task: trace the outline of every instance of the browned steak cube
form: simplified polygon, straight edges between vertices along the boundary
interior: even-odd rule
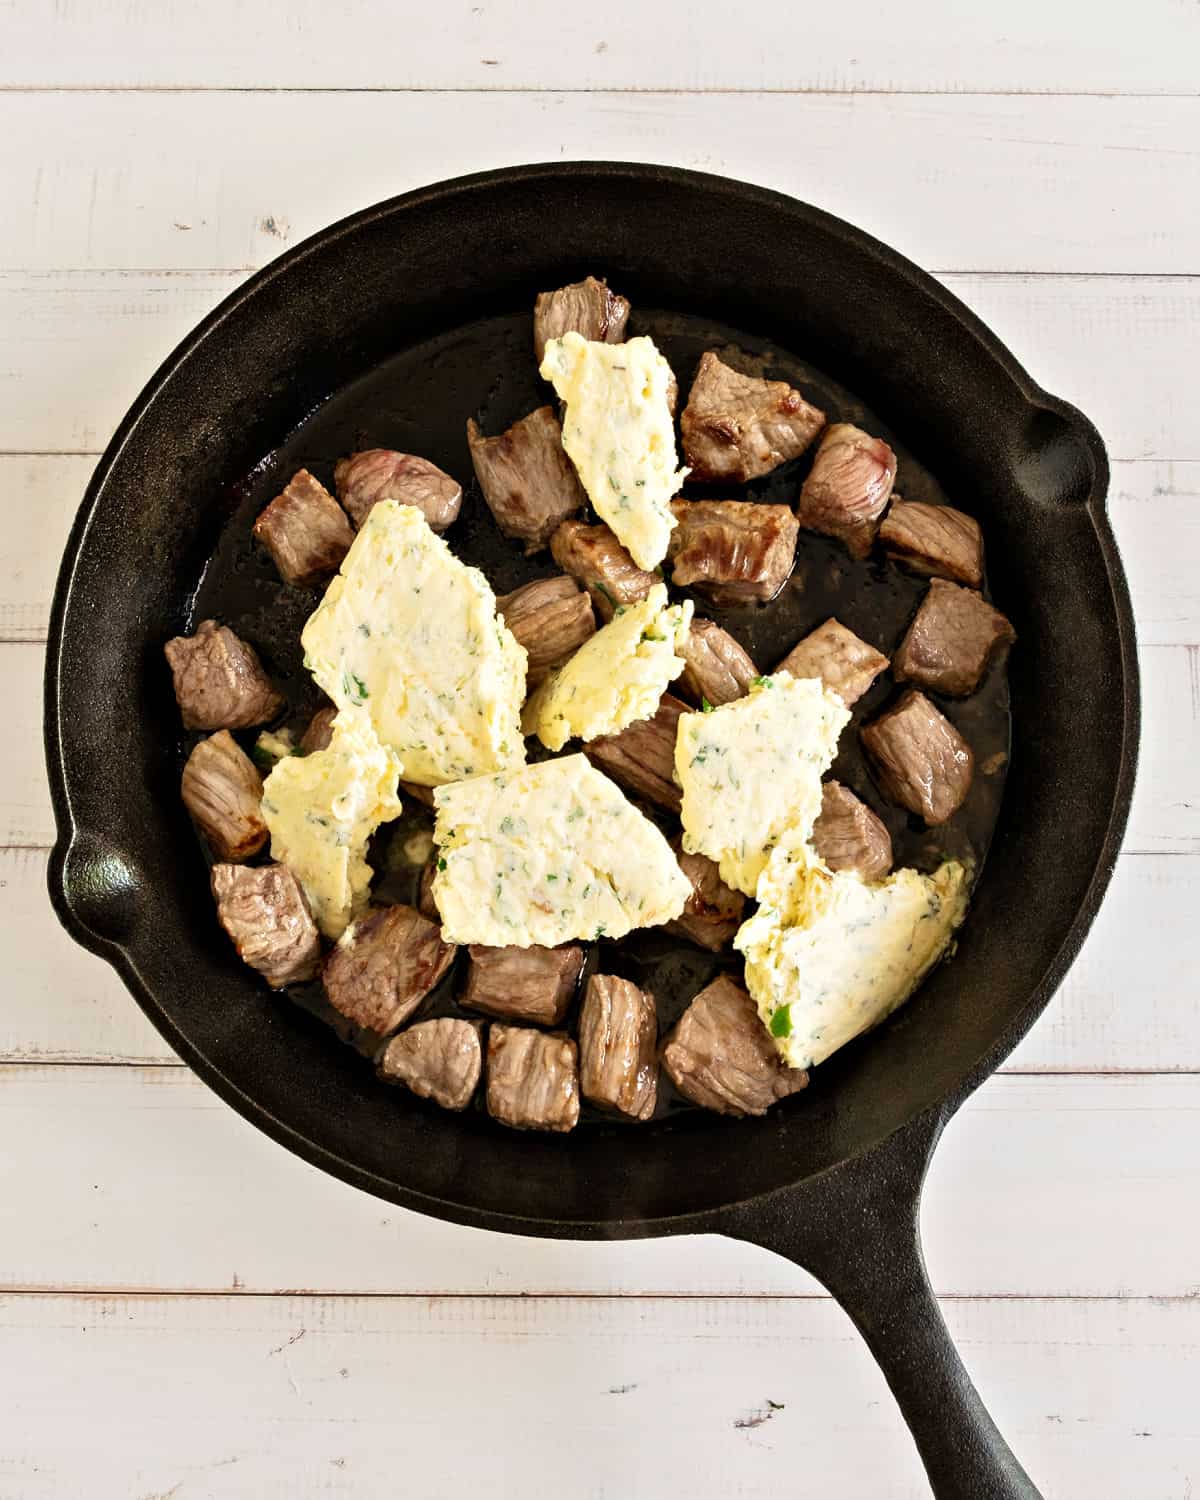
[[[353,531],[344,511],[319,481],[304,468],[294,475],[285,488],[260,514],[254,525],[253,534],[269,551],[283,580],[289,584],[305,586],[318,582],[337,571],[353,540]]]
[[[562,1034],[493,1024],[489,1032],[487,1055],[487,1109],[500,1122],[515,1129],[536,1129],[560,1132],[570,1131],[577,1123],[580,1105],[576,1043]]]
[[[332,950],[324,968],[323,979],[327,997],[334,1008],[361,1028],[385,1034],[402,1025],[449,969],[457,949],[442,942],[440,927],[424,918],[414,907],[396,905],[372,909],[349,927]]]
[[[418,909],[427,920],[440,924],[440,914],[433,896],[433,885],[438,869],[438,863],[441,857],[436,848],[423,868],[419,886]]]
[[[950,507],[897,500],[880,529],[880,538],[890,558],[923,575],[940,576],[976,589],[982,585],[984,548],[981,527],[973,517]]]
[[[970,788],[974,769],[974,752],[957,730],[922,693],[909,689],[897,703],[861,729],[861,740],[873,763],[880,786],[888,799],[922,817],[930,827],[945,822],[960,808]]]
[[[331,705],[320,709],[313,715],[300,741],[299,747],[304,754],[309,754],[315,751],[326,749],[331,742],[333,725],[338,710]]]
[[[1017,638],[1009,621],[979,594],[939,578],[934,578],[895,656],[893,667],[896,680],[913,682],[922,688],[953,696],[969,695],[977,688],[993,656]]]
[[[744,482],[766,474],[805,451],[825,423],[824,413],[807,403],[800,393],[783,382],[745,376],[722,362],[712,351],[703,353],[680,424],[685,458],[695,480]]]
[[[802,487],[796,515],[801,526],[842,540],[854,557],[865,557],[872,546],[882,514],[888,504],[896,474],[896,455],[885,442],[850,424],[840,423],[829,426],[817,451],[811,470]]]
[[[320,966],[320,937],[303,892],[292,873],[282,865],[272,864],[256,867],[226,863],[213,865],[210,879],[220,922],[233,942],[240,957],[277,989],[314,978]]]
[[[268,828],[261,814],[262,779],[256,767],[227,731],[222,730],[197,744],[189,756],[182,775],[181,794],[186,807],[218,861],[243,862],[261,850],[268,838]]]
[[[659,580],[654,573],[640,570],[610,528],[602,524],[592,525],[569,519],[558,527],[551,539],[550,546],[552,557],[564,571],[579,580],[587,590],[601,619],[606,622],[611,620],[617,608],[644,599]]]
[[[434,806],[433,788],[400,780],[398,784],[398,791],[403,799],[415,801],[432,810]]]
[[[680,868],[692,884],[692,892],[680,917],[666,924],[667,930],[681,935],[700,946],[714,952],[722,950],[730,945],[743,917],[745,902],[743,894],[729,887],[721,878],[717,864],[702,854],[683,852],[677,839],[673,845]]]
[[[336,463],[334,479],[339,499],[357,528],[361,528],[372,507],[381,500],[388,500],[420,509],[431,529],[441,534],[458,518],[462,500],[462,489],[458,482],[431,462],[418,456],[376,447],[355,453]]]
[[[510,631],[527,653],[527,684],[530,689],[539,684],[553,669],[562,664],[595,632],[595,620],[590,598],[573,577],[559,576],[533,581],[497,599],[497,607]]]
[[[185,728],[198,730],[235,729],[258,725],[278,715],[286,700],[273,686],[253,648],[239,638],[231,629],[208,619],[200,624],[194,636],[172,638],[163,648],[173,675],[175,693]]]
[[[481,1024],[457,1018],[443,1017],[418,1023],[398,1034],[387,1045],[379,1062],[379,1076],[387,1081],[401,1083],[421,1097],[431,1099],[445,1109],[459,1111],[468,1105],[479,1082],[482,1068]]]
[[[716,707],[746,695],[751,682],[760,675],[751,657],[734,637],[712,621],[705,618],[693,618],[685,644],[675,651],[687,664],[676,684],[682,696],[699,705],[705,701]]]
[[[472,460],[481,491],[502,532],[523,542],[528,554],[545,547],[558,526],[587,502],[573,465],[562,446],[560,423],[552,408],[545,405],[523,418],[498,437],[485,438],[473,419],[468,422],[467,433]]]
[[[552,1026],[562,1022],[573,1000],[585,957],[584,950],[577,945],[549,948],[538,946],[497,948],[471,944],[468,949],[470,960],[466,987],[460,1000],[463,1006],[491,1016]]]
[[[661,807],[678,813],[681,803],[681,792],[673,777],[675,746],[680,713],[689,711],[686,705],[667,692],[661,699],[653,718],[637,721],[615,735],[598,737],[583,746],[583,750],[592,762],[625,789]]]
[[[534,345],[537,364],[541,366],[547,342],[573,330],[589,341],[617,344],[623,341],[630,310],[629,302],[609,289],[606,281],[589,276],[582,281],[537,295],[534,310]]]
[[[676,587],[694,587],[722,606],[750,600],[764,602],[773,598],[783,586],[793,567],[798,530],[797,521],[787,506],[743,501],[673,501],[670,506],[678,524],[671,534],[668,551],[673,566],[672,577]]]
[[[879,881],[891,871],[893,859],[891,840],[887,828],[874,812],[851,791],[835,780],[824,783],[821,811],[813,828],[812,845],[818,855],[832,871],[853,871],[866,881]]]
[[[620,977],[593,975],[589,979],[579,1025],[580,1081],[583,1095],[593,1103],[643,1121],[653,1116],[657,1094],[657,1015],[653,996]]]
[[[677,1089],[694,1104],[731,1116],[761,1115],[777,1101],[803,1088],[809,1080],[805,1070],[788,1068],[778,1053],[748,993],[727,976],[721,975],[696,996],[665,1041],[661,1060]]]
[[[775,669],[779,672],[787,672],[794,678],[818,678],[850,708],[867,692],[875,680],[888,667],[888,658],[854,634],[834,618],[830,618],[801,640]]]

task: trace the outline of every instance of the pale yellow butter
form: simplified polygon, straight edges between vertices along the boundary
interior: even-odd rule
[[[534,734],[551,750],[560,750],[572,737],[587,741],[602,735],[615,734],[632,723],[652,717],[666,688],[684,670],[685,660],[675,654],[687,637],[694,607],[690,601],[668,606],[666,586],[657,584],[645,599],[617,610],[613,620],[596,632],[564,665],[544,681],[525,706],[522,725],[527,734]]]
[[[775,849],[758,885],[759,910],[739,929],[734,945],[746,958],[746,984],[784,1059],[795,1068],[816,1066],[857,1035],[874,1026],[908,999],[935,963],[946,953],[966,911],[968,876],[963,865],[949,860],[932,877],[904,868],[880,882],[869,885],[853,872],[831,872],[797,833],[786,833]]]
[[[807,842],[822,802],[822,778],[836,755],[838,740],[851,715],[840,698],[815,679],[797,679],[781,674],[756,680],[748,695],[706,713],[688,713],[679,718],[675,757],[676,778],[682,789],[681,817],[686,852],[703,854],[718,863],[723,880],[752,897],[771,850],[785,831],[795,828]]]
[[[692,890],[664,837],[585,756],[576,754],[513,771],[442,786],[435,792],[438,868],[432,888],[447,942],[524,947],[621,936],[636,928],[659,925],[680,915]]]
[[[563,426],[563,444],[597,513],[610,527],[641,569],[652,570],[666,557],[670,534],[676,523],[669,506],[689,471],[677,467],[674,426],[668,395],[672,377],[670,366],[647,336],[616,344],[587,341],[574,331],[547,343],[540,372],[566,404]]]
[[[407,781],[431,786],[524,763],[520,711],[525,695],[526,654],[497,614],[494,594],[481,572],[460,562],[415,508],[384,500],[372,508],[335,578],[301,634],[307,667],[339,709],[360,709],[370,717],[380,741],[400,756]]]
[[[328,937],[336,940],[367,904],[372,873],[366,859],[367,842],[377,826],[398,816],[402,807],[396,789],[402,766],[393,752],[380,743],[368,718],[359,710],[338,713],[328,748],[300,757],[290,756],[278,762],[264,783],[261,809],[271,835],[271,857],[288,867],[304,889],[319,929]]]

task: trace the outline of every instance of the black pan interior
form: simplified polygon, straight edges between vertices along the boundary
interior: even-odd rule
[[[52,875],[63,914],[81,936],[119,963],[145,1007],[186,1058],[231,1101],[293,1148],[371,1190],[457,1219],[544,1232],[640,1233],[770,1191],[857,1154],[931,1104],[955,1096],[1015,1038],[1044,1001],[1091,905],[1121,817],[1133,683],[1111,545],[1100,511],[1105,478],[1102,449],[1079,415],[1043,396],[957,303],[905,262],[840,222],[760,190],[658,168],[530,169],[449,185],[374,210],[302,247],[230,300],[165,371],[115,440],[80,520],[60,587],[50,668],[50,756],[63,832]],[[446,1118],[379,1086],[360,1059],[299,1008],[270,995],[217,939],[203,865],[178,799],[179,731],[160,644],[211,611],[243,627],[286,676],[297,669],[295,638],[312,598],[284,599],[267,564],[245,545],[248,518],[300,461],[327,475],[333,458],[363,440],[421,451],[466,477],[462,423],[475,411],[495,431],[541,397],[530,357],[528,310],[535,292],[598,268],[635,302],[643,330],[661,338],[685,385],[700,348],[734,342],[843,416],[861,416],[899,447],[909,497],[949,497],[984,523],[993,593],[1022,639],[1010,672],[1015,740],[1003,813],[957,956],[881,1034],[824,1064],[812,1089],[762,1121],[737,1122],[681,1111],[642,1131],[597,1125],[566,1138],[512,1137],[477,1114]],[[768,627],[769,612],[727,620],[768,667],[837,599],[838,614],[886,647],[897,638],[920,587],[893,570],[862,590],[835,548],[806,537],[796,582]],[[514,550],[499,547],[476,503],[451,535],[457,551],[483,563],[500,591],[527,575]],[[995,675],[982,699],[955,712],[983,758],[1004,747],[1004,681]],[[981,778],[964,833],[981,849],[999,797],[1000,777]],[[928,865],[934,850],[893,817],[901,858]],[[842,766],[851,783],[870,791],[861,766]],[[644,960],[679,965],[676,949]]]
[[[299,736],[322,699],[303,667],[299,633],[323,590],[284,587],[266,551],[252,541],[252,521],[299,467],[306,467],[332,488],[335,460],[353,450],[379,446],[422,453],[465,482],[472,471],[465,437],[466,416],[476,417],[485,432],[498,432],[548,399],[532,355],[531,309],[481,319],[410,346],[332,396],[229,490],[228,516],[195,598],[192,623],[217,617],[255,645],[289,696],[288,724]],[[927,583],[878,557],[856,562],[838,542],[803,532],[793,575],[770,605],[723,609],[692,593],[697,613],[714,618],[739,638],[764,672],[774,666],[802,636],[832,615],[889,654],[898,643]],[[971,743],[981,767],[964,809],[948,824],[931,830],[876,794],[856,730],[895,694],[886,674],[855,708],[853,723],[844,734],[835,774],[868,801],[889,825],[898,864],[934,869],[948,855],[981,870],[1002,795],[1010,739],[1006,672],[998,666],[970,699],[940,703]],[[685,392],[702,351],[711,348],[749,372],[790,381],[833,420],[851,420],[893,442],[899,457],[898,490],[911,500],[946,501],[935,476],[906,450],[901,438],[839,383],[777,346],[699,316],[637,309],[628,332],[650,334],[677,371]],[[619,973],[654,993],[664,1032],[701,988],[722,968],[740,977],[741,961],[732,951],[718,957],[660,930],[591,945],[586,972]],[[547,551],[527,559],[521,546],[502,535],[473,483],[460,518],[446,535],[457,556],[483,570],[499,594],[557,570]],[[378,835],[371,849],[377,899],[416,902],[420,870],[404,854],[412,834],[432,827],[431,814],[411,801],[404,815]],[[708,492],[794,505],[810,454],[740,491],[728,486]],[[326,1004],[319,983],[293,991],[293,997],[370,1057],[379,1053],[381,1038],[355,1031]],[[462,956],[417,1015],[462,1014],[453,999],[463,981]],[[659,1116],[688,1107],[663,1074],[659,1091]],[[619,1128],[621,1123],[585,1106],[582,1128]],[[679,832],[679,819],[645,806],[669,837]],[[814,1073],[813,1090],[825,1087],[826,1069]],[[787,1108],[812,1108],[812,1093]],[[199,736],[181,742],[181,760]]]

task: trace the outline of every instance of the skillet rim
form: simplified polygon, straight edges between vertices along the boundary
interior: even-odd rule
[[[509,1233],[560,1238],[626,1238],[719,1231],[726,1216],[764,1204],[874,1155],[884,1144],[904,1134],[923,1113],[918,1111],[847,1157],[769,1191],[696,1212],[648,1217],[558,1220],[507,1215],[418,1192],[384,1178],[300,1134],[235,1085],[181,1033],[144,982],[127,947],[94,932],[73,907],[67,892],[66,862],[82,831],[72,810],[63,751],[59,679],[65,625],[76,570],[93,519],[115,466],[164,387],[231,315],[315,253],[323,253],[343,238],[406,209],[477,190],[589,175],[604,180],[667,184],[730,197],[748,209],[765,208],[849,241],[883,268],[936,302],[1004,373],[1033,413],[1044,410],[1058,415],[1085,444],[1092,467],[1092,486],[1085,507],[1104,560],[1117,635],[1122,697],[1120,758],[1107,826],[1083,897],[1055,953],[1025,1003],[934,1109],[943,1124],[1012,1051],[1047,1005],[1078,952],[1107,890],[1127,822],[1135,778],[1140,724],[1139,676],[1132,603],[1105,503],[1109,477],[1107,454],[1097,429],[1078,409],[1039,386],[1007,347],[978,316],[938,280],[880,240],[835,215],[779,191],[716,174],[652,163],[573,161],[492,168],[430,184],[370,205],[314,233],[231,290],[162,361],[123,417],[92,474],[65,547],[50,614],[44,682],[44,730],[48,777],[57,835],[48,863],[48,889],[57,917],[75,941],[109,962],[157,1030],[206,1085],[266,1135],[310,1164],[378,1197],[452,1222]]]

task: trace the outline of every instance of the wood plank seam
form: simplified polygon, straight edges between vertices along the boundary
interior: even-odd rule
[[[878,98],[896,102],[909,98],[951,98],[964,100],[993,98],[1173,100],[1193,100],[1200,96],[1200,91],[1161,91],[1110,89],[958,89],[954,88],[790,87],[768,85],[728,86],[537,86],[526,83],[509,85],[349,86],[147,84],[140,85],[52,84],[0,84],[0,94],[33,95],[126,95],[153,94],[180,95],[408,95],[447,94],[480,95],[621,96],[708,97],[761,95],[802,98]]]

